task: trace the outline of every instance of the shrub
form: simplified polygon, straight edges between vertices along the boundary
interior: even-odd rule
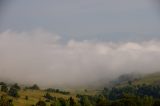
[[[7,98],[7,96],[6,95],[2,95],[0,99],[0,106],[13,106],[12,100]]]
[[[16,89],[17,88],[11,87],[8,93],[9,96],[15,97],[19,97],[18,92],[18,90]]]
[[[8,88],[6,84],[5,84],[1,86],[1,91],[4,92],[8,92]]]
[[[34,85],[30,87],[30,89],[35,90],[40,90],[39,86],[36,84],[34,84]]]
[[[37,102],[36,105],[37,106],[46,106],[46,103],[43,101],[41,100]]]

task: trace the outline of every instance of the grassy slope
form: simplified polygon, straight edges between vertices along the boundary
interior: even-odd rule
[[[27,91],[22,90],[19,92],[20,98],[16,99],[11,97],[9,97],[13,99],[14,106],[32,106],[30,105],[35,104],[40,100],[44,100],[43,96],[44,96],[46,92],[45,91],[37,90],[25,90]],[[76,96],[77,94],[90,95],[94,95],[99,93],[101,91],[98,91],[94,89],[87,89],[87,92],[84,91],[84,89],[68,89],[70,90],[66,90],[72,93],[68,95],[64,95],[59,93],[49,93],[53,96],[58,98],[61,97],[67,99],[70,97],[72,97],[76,100],[77,100]],[[146,75],[141,78],[137,80],[132,81],[133,86],[134,85],[149,84],[160,84],[160,72],[155,73]],[[118,85],[118,87],[122,87],[123,86],[128,85],[128,82],[122,82],[122,83]],[[27,96],[30,98],[27,100],[25,100],[25,96]],[[1,95],[6,93],[0,92],[0,96]],[[49,106],[49,103],[46,105]]]
[[[149,74],[144,76],[139,79],[132,81],[132,85],[140,85],[144,84],[151,85],[160,84],[160,72],[156,72],[156,73]],[[120,87],[128,85],[128,82],[123,82],[119,84],[116,86]]]
[[[46,99],[42,97],[44,96],[46,92],[45,91],[37,90],[25,90],[27,91],[22,90],[20,91],[19,92],[20,98],[15,99],[17,98],[15,98],[9,97],[13,99],[14,106],[30,106],[37,103],[39,100],[44,100]],[[77,100],[76,95],[78,94],[93,95],[97,94],[99,92],[95,90],[89,90],[86,92],[83,90],[68,90],[72,93],[68,95],[64,95],[59,93],[50,93],[51,95],[58,98],[61,97],[67,99],[70,97],[72,97],[76,100]],[[30,98],[27,100],[25,100],[25,96],[27,96]],[[0,92],[0,96],[1,95],[6,93]],[[48,102],[47,106],[50,106]]]

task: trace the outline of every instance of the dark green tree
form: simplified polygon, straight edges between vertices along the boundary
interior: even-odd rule
[[[110,106],[110,105],[109,101],[105,98],[103,97],[99,97],[97,101],[96,106]]]
[[[12,100],[7,98],[7,96],[6,95],[2,95],[0,99],[0,106],[13,106]]]
[[[160,100],[158,99],[159,100],[155,100],[153,104],[153,106],[160,106]]]
[[[34,84],[34,85],[30,87],[30,89],[35,90],[40,90],[39,86],[36,84]]]
[[[75,100],[71,97],[69,99],[69,105],[72,106],[76,106],[76,104]]]
[[[8,85],[6,83],[2,82],[0,82],[0,85]]]
[[[52,96],[48,93],[47,93],[43,96],[47,99],[50,100],[54,100],[54,97]]]
[[[61,106],[61,104],[59,100],[57,98],[52,104],[51,102],[51,106]]]
[[[67,106],[67,103],[65,99],[63,98],[58,98],[58,99],[60,106]]]
[[[92,106],[91,101],[89,100],[87,96],[83,96],[80,98],[80,102],[82,106]]]
[[[25,96],[25,100],[28,100],[29,99],[28,96]]]
[[[46,103],[43,101],[41,100],[37,102],[36,105],[37,106],[46,106]]]
[[[8,93],[9,96],[15,97],[19,97],[18,90],[16,88],[12,87],[11,87]]]
[[[1,86],[1,91],[4,92],[8,92],[8,88],[6,84],[2,85]]]
[[[21,89],[19,85],[17,84],[19,83],[14,83],[16,84],[12,85],[12,87],[18,90],[20,90]]]

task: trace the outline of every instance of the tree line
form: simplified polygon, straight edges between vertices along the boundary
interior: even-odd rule
[[[135,86],[131,84],[128,85],[123,87],[114,87],[110,89],[106,88],[104,88],[100,94],[94,95],[93,96],[89,95],[85,95],[77,94],[77,96],[75,97],[63,98],[61,97],[57,98],[51,95],[50,93],[53,92],[59,92],[59,90],[48,88],[50,89],[43,90],[46,92],[43,96],[45,99],[37,101],[38,102],[32,105],[33,106],[48,106],[47,103],[51,104],[49,105],[52,106],[160,106],[160,86],[158,85],[145,85],[147,84],[139,85]],[[17,98],[20,96],[18,92],[19,92],[20,89],[22,89],[17,83],[10,86],[10,87],[6,85],[8,84],[2,83],[0,83],[2,92],[6,92],[6,95],[2,95],[0,98],[0,106],[13,106],[13,100],[8,98],[8,96],[13,96],[11,97]],[[39,86],[35,84],[33,86],[29,87],[25,87],[25,89],[40,90]],[[27,96],[25,97],[26,101],[30,98]]]

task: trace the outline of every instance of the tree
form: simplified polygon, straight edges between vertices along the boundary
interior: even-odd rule
[[[99,97],[98,101],[97,102],[96,106],[109,106],[110,104],[107,99],[103,97]]]
[[[8,85],[6,83],[2,82],[0,82],[0,85]]]
[[[83,96],[80,98],[80,102],[82,106],[92,106],[91,102],[90,101],[87,96]]]
[[[47,99],[50,100],[54,100],[54,97],[52,96],[48,93],[47,93],[43,96]]]
[[[137,106],[135,101],[133,100],[135,99],[122,99],[120,102],[124,104],[124,106]]]
[[[8,95],[9,95],[13,97],[19,97],[18,90],[16,89],[17,88],[11,87],[8,93]]]
[[[61,106],[61,105],[58,99],[54,101],[51,105],[52,106]]]
[[[12,100],[7,98],[7,96],[6,95],[2,95],[0,99],[0,106],[13,106]]]
[[[41,100],[37,102],[36,105],[37,106],[46,106],[46,103],[43,101]]]
[[[103,92],[103,97],[104,95],[107,99],[109,94],[109,89],[105,87],[105,89],[104,87],[102,94]]]
[[[66,106],[66,104],[67,104],[65,99],[63,98],[58,98],[58,100],[60,104],[60,106]]]
[[[69,105],[72,106],[76,106],[76,104],[75,100],[71,97],[69,99]]]
[[[111,104],[111,106],[124,106],[124,104],[118,101],[113,101]]]
[[[155,100],[153,106],[160,106],[160,100],[158,99],[159,100]]]
[[[12,87],[18,90],[20,90],[21,89],[19,85],[16,83],[13,85],[12,86]]]
[[[25,96],[25,100],[28,100],[28,96]]]
[[[132,81],[128,81],[128,84],[131,85],[132,85]]]
[[[8,92],[8,88],[6,84],[5,84],[1,86],[1,91],[4,92]]]
[[[153,104],[153,98],[148,96],[144,96],[143,101],[143,105],[148,106],[152,106]]]
[[[34,84],[34,85],[30,87],[30,89],[37,90],[39,90],[40,89],[38,85],[36,84]]]

